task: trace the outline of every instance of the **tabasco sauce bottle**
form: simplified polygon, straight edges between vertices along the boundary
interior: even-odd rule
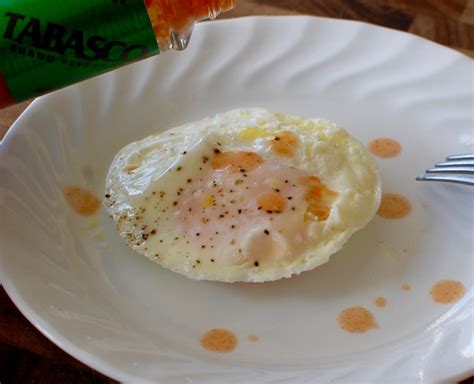
[[[183,50],[186,46],[196,21],[215,17],[220,13],[233,8],[236,0],[0,0],[0,108],[43,94],[141,59],[149,57],[169,49]]]

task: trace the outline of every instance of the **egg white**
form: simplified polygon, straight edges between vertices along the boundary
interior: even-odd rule
[[[183,125],[129,144],[119,151],[112,162],[106,180],[106,196],[104,206],[114,221],[119,234],[136,252],[163,266],[190,278],[231,282],[237,281],[262,282],[288,277],[316,267],[328,261],[330,256],[341,249],[354,232],[366,226],[374,216],[380,204],[381,184],[379,173],[368,151],[344,130],[328,120],[298,118],[257,108],[237,109],[195,122]],[[305,209],[304,203],[296,204],[281,214],[270,216],[278,223],[287,220],[288,226],[297,227],[302,233],[291,233],[291,228],[275,224],[258,212],[249,220],[233,211],[240,226],[239,235],[233,237],[231,228],[223,228],[212,240],[199,238],[199,228],[207,229],[192,217],[197,212],[182,213],[181,198],[199,193],[199,186],[205,185],[204,173],[210,173],[207,158],[211,161],[214,152],[255,152],[262,158],[269,170],[276,169],[289,174],[293,172],[317,176],[328,189],[338,194],[332,199],[329,216],[324,220],[303,220]],[[281,132],[290,132],[297,136],[299,143],[292,156],[283,156],[269,150],[269,144]],[[270,226],[275,226],[269,236],[262,235],[262,228]],[[249,190],[258,193],[260,186],[251,185]],[[265,180],[263,170],[261,181],[271,183],[273,179]],[[246,191],[240,191],[240,197],[245,196]],[[227,175],[217,172],[225,179]]]

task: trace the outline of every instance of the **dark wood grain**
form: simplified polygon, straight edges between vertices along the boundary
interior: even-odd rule
[[[410,32],[458,50],[474,58],[474,0],[332,0],[241,0],[238,7],[233,11],[223,15],[224,18],[237,17],[249,15],[289,15],[302,14],[363,21],[387,27]]]
[[[257,1],[248,1],[245,3],[254,4],[254,12],[263,6],[267,14],[267,9],[272,9],[284,13],[313,15],[363,21],[385,26],[396,29],[403,30],[408,30],[413,19],[412,15],[389,5],[385,2],[373,1],[337,0],[328,1],[302,0],[298,1],[286,0],[261,0]],[[231,13],[223,17],[231,17],[235,15]],[[234,14],[238,15],[240,11],[236,9]]]
[[[9,384],[18,383],[55,383],[96,384],[115,383],[115,382],[85,366],[74,363],[73,364],[57,360],[47,358],[43,356],[32,353],[22,349],[13,347],[5,344],[0,344],[0,382]]]
[[[25,102],[18,105],[13,106],[2,110],[0,110],[0,140],[3,138],[7,131],[20,114],[23,112],[30,103],[29,102]]]
[[[222,17],[227,18],[255,15],[295,15],[302,14],[364,21],[416,34],[460,51],[474,58],[474,0],[289,0],[238,0],[238,7]],[[0,289],[0,383],[113,383],[114,381],[94,371],[68,355],[49,341],[22,316],[2,289]],[[0,111],[0,140],[11,125],[29,103],[23,103]],[[464,379],[463,384],[474,383],[474,377]]]

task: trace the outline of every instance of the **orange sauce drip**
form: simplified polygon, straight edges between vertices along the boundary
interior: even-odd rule
[[[382,199],[381,204],[377,213],[381,216],[388,219],[400,219],[406,217],[411,211],[411,205],[408,199],[400,195],[395,194],[386,193],[382,195]]]
[[[241,151],[239,152],[219,152],[214,155],[211,162],[211,166],[215,169],[223,169],[227,168],[234,172],[239,171],[243,172],[252,170],[258,167],[263,161],[262,157],[257,154],[258,153]]]
[[[401,145],[395,140],[388,138],[377,138],[370,142],[368,147],[371,152],[375,155],[379,157],[386,158],[394,157],[401,153]]]
[[[374,299],[374,305],[380,308],[383,307],[385,307],[387,303],[387,300],[383,297],[378,297]]]
[[[378,328],[378,324],[376,322],[374,317],[371,312],[367,309],[363,307],[356,306],[347,308],[340,312],[338,319],[339,324],[341,328],[348,332],[353,333],[362,333],[366,332],[371,329]]]
[[[466,290],[464,286],[461,282],[452,280],[440,280],[433,285],[430,291],[433,301],[444,304],[448,304],[456,302],[461,299],[464,295]]]
[[[124,172],[128,173],[128,174],[132,173],[140,167],[136,165],[127,165],[129,166],[125,166],[122,170]]]
[[[222,353],[225,352],[230,352],[234,350],[237,344],[237,337],[231,331],[224,329],[211,329],[204,334],[201,339],[201,343],[202,347],[209,351]]]
[[[305,199],[308,204],[304,217],[305,221],[311,220],[312,216],[321,221],[325,220],[329,217],[332,198],[339,194],[327,188],[317,176],[305,176],[298,180],[300,184],[307,187],[307,191],[305,197]]]
[[[194,22],[208,18],[222,12],[229,10],[235,6],[236,0],[145,0],[145,4],[154,30],[155,35],[158,41],[165,42],[169,40],[171,32],[185,32],[191,28]]]
[[[248,341],[253,342],[259,341],[258,340],[258,336],[254,335],[249,335],[248,337]]]
[[[74,212],[80,215],[87,216],[93,215],[98,209],[100,205],[100,201],[90,192],[80,187],[76,186],[66,186],[63,191],[64,196],[68,204]]]
[[[400,289],[406,291],[410,291],[411,289],[411,288],[410,284],[407,283],[403,283],[400,287]]]
[[[264,211],[269,211],[277,213],[281,213],[285,209],[286,205],[286,200],[279,193],[272,191],[268,192],[265,192],[258,197],[257,202],[258,206]]]
[[[279,155],[288,156],[293,156],[294,152],[299,144],[299,140],[297,135],[291,132],[285,132],[281,132],[276,134],[274,139],[271,140],[270,143],[271,150],[275,153]]]

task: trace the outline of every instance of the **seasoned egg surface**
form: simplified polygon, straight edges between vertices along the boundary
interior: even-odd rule
[[[380,204],[381,185],[378,171],[366,149],[344,130],[328,120],[299,118],[255,108],[234,110],[199,121],[183,125],[129,144],[117,154],[110,167],[106,182],[105,207],[115,222],[117,231],[136,252],[168,268],[191,278],[229,282],[239,281],[256,282],[275,280],[312,269],[328,261],[330,255],[338,251],[354,232],[364,227],[373,218]]]

